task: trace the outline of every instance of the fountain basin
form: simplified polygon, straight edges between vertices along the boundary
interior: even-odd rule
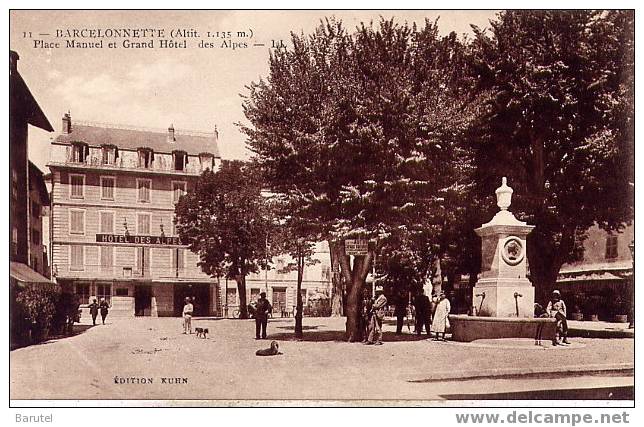
[[[469,342],[481,339],[516,338],[531,338],[535,339],[539,328],[541,328],[541,340],[550,340],[554,339],[556,330],[556,323],[555,319],[549,318],[523,318],[501,317],[490,317],[459,315],[449,315],[449,321],[451,326],[452,336],[452,341]]]

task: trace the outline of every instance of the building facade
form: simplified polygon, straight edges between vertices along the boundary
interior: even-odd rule
[[[255,302],[261,292],[266,292],[267,298],[273,307],[273,317],[284,317],[293,316],[296,304],[297,290],[297,271],[282,272],[293,260],[287,255],[273,257],[270,269],[251,274],[246,279],[246,292],[247,304]],[[325,315],[325,303],[330,302],[331,282],[331,269],[328,243],[323,241],[316,244],[315,253],[313,257],[316,261],[314,265],[305,266],[301,288],[301,292],[305,315]],[[221,279],[221,294],[227,296],[223,302],[223,317],[236,317],[240,303],[236,281]]]
[[[51,171],[51,261],[53,274],[63,287],[76,293],[83,307],[94,299],[104,299],[110,303],[113,316],[180,316],[185,296],[194,298],[195,315],[216,315],[221,312],[218,281],[203,273],[197,264],[198,259],[177,236],[174,224],[174,207],[181,195],[190,190],[201,173],[207,169],[218,170],[221,160],[218,148],[218,133],[176,132],[172,125],[164,132],[101,124],[73,123],[68,113],[62,119],[62,132],[52,143],[49,167]]]
[[[630,245],[634,242],[634,225],[627,225],[621,232],[608,232],[601,229],[596,225],[590,228],[587,232],[588,238],[583,242],[584,249],[583,260],[567,264],[561,267],[557,283],[562,292],[572,293],[600,294],[609,291],[621,295],[629,296],[632,292],[633,259],[631,253]]]
[[[10,254],[10,280],[12,285],[18,283],[30,284],[51,283],[47,278],[48,270],[43,258],[42,235],[42,216],[43,210],[35,208],[48,203],[47,193],[40,170],[28,160],[28,127],[31,125],[47,131],[53,131],[52,127],[18,71],[17,64],[20,56],[15,52],[10,50],[9,60],[10,70],[10,132],[9,136],[10,154],[10,178],[9,182],[10,210],[9,226],[10,234],[9,250]]]

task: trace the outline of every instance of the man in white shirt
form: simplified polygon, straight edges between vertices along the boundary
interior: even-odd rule
[[[184,334],[192,334],[192,330],[191,321],[193,313],[193,306],[189,297],[185,297],[185,304],[183,309],[184,329]]]

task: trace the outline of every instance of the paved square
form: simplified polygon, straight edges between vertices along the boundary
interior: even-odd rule
[[[424,334],[420,340],[406,331],[402,337],[395,336],[393,321],[386,321],[383,347],[342,342],[345,318],[304,318],[305,341],[293,341],[293,319],[273,319],[268,323],[269,340],[254,340],[254,320],[210,319],[195,319],[192,327],[208,327],[210,334],[207,340],[181,334],[181,318],[141,318],[118,320],[108,318],[108,325],[91,327],[78,335],[16,350],[10,353],[11,371],[11,399],[203,399],[214,400],[263,399],[387,400],[402,399],[435,400],[466,393],[508,392],[563,387],[595,387],[599,385],[633,385],[633,378],[628,374],[596,377],[582,374],[586,367],[632,366],[634,341],[630,339],[597,339],[575,338],[573,348],[547,349],[526,345],[471,345],[428,341]],[[529,377],[444,381],[463,374],[506,372],[515,375],[523,370],[534,373]],[[581,371],[572,383],[566,374],[561,379],[543,379],[539,373],[562,368]],[[269,346],[271,339],[279,342],[282,355],[271,357],[256,357],[255,350]]]

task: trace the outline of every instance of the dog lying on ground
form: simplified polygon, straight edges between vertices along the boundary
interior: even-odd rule
[[[208,328],[195,327],[196,336],[197,338],[201,338],[206,339],[209,332]]]
[[[279,350],[279,346],[277,342],[276,341],[272,341],[270,347],[271,348],[257,350],[256,353],[257,356],[270,356],[282,354]]]

